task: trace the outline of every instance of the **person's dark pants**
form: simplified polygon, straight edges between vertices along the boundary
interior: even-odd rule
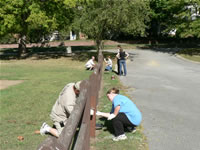
[[[117,59],[118,72],[118,76],[120,73],[120,68],[119,59]]]
[[[113,119],[112,120],[112,125],[114,129],[115,135],[116,136],[118,136],[124,134],[124,127],[134,127],[132,128],[136,127],[136,125],[132,124],[124,113],[118,113],[118,115]]]

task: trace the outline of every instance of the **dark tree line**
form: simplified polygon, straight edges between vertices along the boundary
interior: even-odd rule
[[[0,38],[9,35],[17,39],[19,46],[19,54],[26,52],[26,43],[31,42],[38,42],[47,35],[53,33],[54,31],[67,32],[73,29],[74,30],[85,34],[97,43],[98,50],[102,48],[102,41],[108,39],[115,39],[121,35],[130,35],[134,37],[146,37],[157,38],[173,36],[177,38],[200,38],[200,0],[176,0],[178,1],[170,0],[58,0],[0,0]]]

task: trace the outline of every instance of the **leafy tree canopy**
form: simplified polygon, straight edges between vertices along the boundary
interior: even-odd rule
[[[82,30],[80,31],[86,34],[90,37],[96,40],[100,40],[109,39],[112,34],[118,32],[122,32],[137,35],[145,36],[145,28],[147,28],[146,24],[149,20],[148,11],[149,13],[149,7],[148,2],[139,0],[95,0],[85,3],[81,3],[81,4],[78,8],[77,13],[77,17],[74,25]]]
[[[43,35],[47,33],[67,27],[72,21],[73,16],[73,12],[72,8],[75,4],[74,1],[70,0],[0,0],[0,36],[10,33],[16,34],[17,33],[30,39],[35,37],[39,37],[40,34]]]
[[[36,42],[46,35],[56,30],[63,30],[69,26],[73,20],[74,16],[73,9],[76,1],[68,0],[0,0],[0,36],[2,36],[10,34],[17,35],[19,42],[19,57],[22,53],[26,53],[26,42]]]
[[[176,33],[177,37],[183,38],[192,37],[200,37],[200,16],[199,17],[198,15],[200,15],[200,2],[199,0],[176,0],[178,1],[170,0],[151,0],[150,2],[150,6],[152,10],[151,12],[152,20],[152,25],[151,29],[154,30],[155,25],[157,28],[157,33],[161,32],[163,34],[170,33],[168,32],[175,29],[177,31]],[[197,14],[197,15],[196,17],[195,14]]]

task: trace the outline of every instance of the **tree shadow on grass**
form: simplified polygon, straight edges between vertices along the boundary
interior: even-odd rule
[[[72,60],[83,61],[85,61],[89,59],[93,56],[95,56],[95,60],[98,61],[98,56],[97,51],[89,51],[85,52],[75,52],[75,55],[72,56]],[[115,59],[116,54],[111,52],[104,52],[102,53],[104,57],[105,58],[109,56],[112,58],[110,59]]]
[[[163,44],[155,44],[151,45],[147,44],[143,46],[139,46],[137,47],[138,49],[147,50],[151,50],[156,52],[160,52],[174,54],[179,53],[179,54],[196,55],[200,55],[200,46],[197,44],[183,43],[185,44],[175,43],[167,43]]]
[[[20,57],[19,59],[19,55],[18,50],[17,48],[1,49],[0,52],[0,59],[3,60],[21,59],[26,59],[34,57],[34,59],[56,59],[61,57],[65,57],[72,56],[67,53],[67,47],[61,46],[57,47],[37,47],[27,48],[27,52]],[[97,48],[94,46],[72,46],[72,52],[74,53],[85,52],[83,53],[91,52],[91,50],[95,50]]]
[[[114,135],[114,130],[112,126],[112,121],[107,120],[107,118],[102,117],[98,119],[102,122],[103,122],[103,127],[104,125],[103,131],[108,131],[109,133]]]
[[[190,55],[199,55],[200,41],[198,38],[187,38],[183,39],[175,38],[155,38],[139,38],[130,40],[123,41],[119,41],[117,42],[123,44],[122,46],[123,48],[123,45],[126,46],[125,43],[130,45],[130,47],[135,45],[137,49],[148,50],[165,53],[173,54],[180,53]],[[189,48],[189,52],[188,50]]]
[[[190,55],[191,56],[196,55],[200,56],[200,47],[198,48],[186,48],[179,51],[178,54]]]
[[[97,51],[95,46],[72,46],[72,54],[68,54],[66,48],[61,46],[59,47],[37,47],[27,48],[27,53],[23,55],[20,59],[26,59],[30,58],[36,60],[55,59],[57,59],[63,57],[71,57],[73,61],[74,60],[79,61],[84,61],[88,60],[93,56],[95,56],[96,60],[98,60],[98,56]],[[12,48],[10,49],[1,49],[0,52],[0,60],[6,60],[19,59],[18,54],[18,49],[16,48]],[[115,58],[116,54],[111,52],[103,52],[104,57],[110,56],[113,60]]]

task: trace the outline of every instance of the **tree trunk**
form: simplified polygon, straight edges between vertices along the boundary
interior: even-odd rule
[[[97,49],[97,53],[98,55],[100,50],[101,51],[103,47],[103,43],[102,40],[96,40],[95,43],[96,41]]]
[[[18,55],[20,59],[27,51],[26,46],[26,36],[20,36],[19,40],[18,41]]]

